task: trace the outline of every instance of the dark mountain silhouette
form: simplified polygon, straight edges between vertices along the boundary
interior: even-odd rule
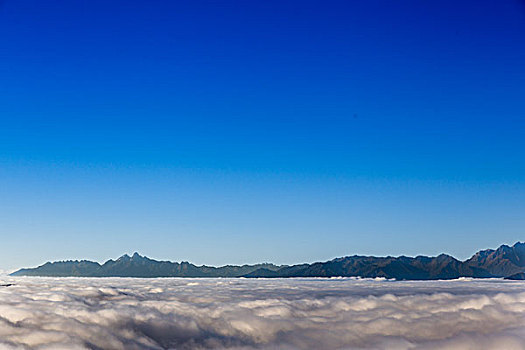
[[[525,272],[521,272],[507,277],[505,277],[505,279],[512,280],[525,280]]]
[[[140,256],[137,252],[132,256],[124,255],[116,260],[109,260],[103,264],[84,260],[74,261],[49,262],[36,268],[19,270],[11,274],[17,276],[50,276],[59,277],[70,276],[93,277],[268,277],[323,277],[350,276],[369,278],[381,277],[408,280],[454,279],[461,277],[474,277],[478,278],[501,277],[520,279],[525,271],[525,243],[518,243],[511,247],[504,244],[495,250],[481,250],[466,261],[460,261],[451,256],[444,254],[434,257],[419,256],[415,257],[393,257],[353,256],[338,258],[325,262],[287,266],[278,266],[271,264],[246,265],[238,266],[230,265],[219,267],[199,266],[186,262],[179,263],[166,261],[159,261]]]
[[[436,257],[429,257],[419,256],[415,258],[407,257],[403,256],[399,257],[377,257],[355,256],[339,258],[326,262],[295,266],[288,267],[284,267],[276,271],[272,271],[264,269],[259,269],[247,275],[247,277],[327,277],[344,276],[367,277],[372,278],[379,277],[414,280],[441,279],[450,279],[462,277],[493,277],[494,275],[485,270],[472,267],[450,256],[442,254]]]
[[[500,246],[499,248],[495,250],[489,249],[480,251],[465,262],[470,266],[479,267],[485,269],[494,275],[503,276],[507,276],[525,271],[525,243],[518,242],[512,247],[505,245]]]
[[[126,254],[115,260],[109,260],[102,265],[98,263],[83,260],[81,261],[69,261],[49,262],[36,268],[22,269],[10,274],[14,276],[24,276],[77,277],[240,277],[260,268],[265,268],[271,270],[276,270],[280,267],[270,264],[265,264],[234,266],[229,265],[221,267],[199,266],[186,262],[177,263],[166,261],[157,261],[134,253],[131,257]]]

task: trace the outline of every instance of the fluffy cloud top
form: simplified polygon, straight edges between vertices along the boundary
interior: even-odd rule
[[[0,349],[302,349],[503,349],[512,350],[525,349],[525,283],[497,280],[470,280],[415,282],[399,282],[379,280],[327,279],[133,279],[111,278],[92,279],[78,278],[5,278],[3,282],[15,285],[0,288]]]

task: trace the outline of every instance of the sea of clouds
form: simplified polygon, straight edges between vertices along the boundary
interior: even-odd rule
[[[499,280],[467,280],[419,282],[343,279],[190,279],[60,278],[4,277],[0,289],[0,349],[319,349],[501,349],[510,350],[525,349],[525,283]]]

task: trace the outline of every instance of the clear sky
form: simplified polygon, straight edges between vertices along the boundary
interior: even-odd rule
[[[351,254],[406,255],[449,253],[463,259],[477,250],[525,239],[525,2],[511,0],[477,1],[318,1],[0,0],[0,269],[32,266],[51,260],[84,258],[100,261],[137,251],[153,258],[211,264],[270,262],[281,263],[313,262]]]

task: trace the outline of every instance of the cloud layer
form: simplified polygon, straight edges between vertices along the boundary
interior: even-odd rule
[[[302,349],[490,349],[525,350],[525,283],[495,280],[469,280],[418,282],[342,279],[257,279],[138,279],[104,278],[100,279],[66,278],[61,279],[21,277],[2,279],[16,285],[0,288],[0,349]]]

